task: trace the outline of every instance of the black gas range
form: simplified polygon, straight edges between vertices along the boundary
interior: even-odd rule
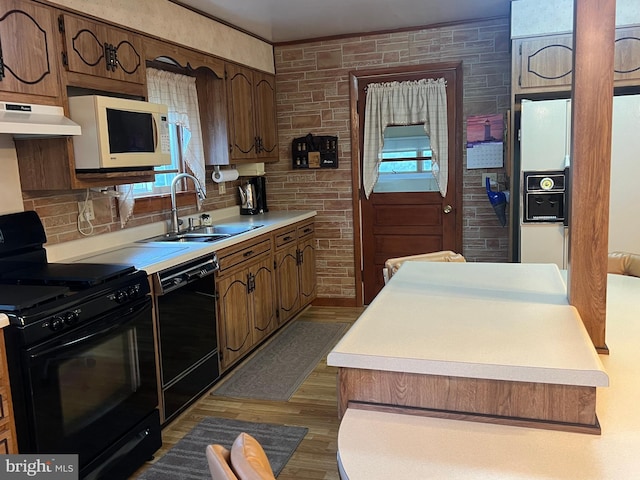
[[[69,263],[49,263],[43,246],[46,236],[41,221],[34,211],[0,216],[0,312],[8,316],[10,323],[4,330],[19,452],[45,454],[78,453],[81,478],[126,478],[161,446],[159,418],[157,408],[157,387],[150,291],[147,274],[130,265]]]
[[[49,263],[43,245],[46,241],[46,236],[40,220],[35,211],[0,216],[0,311],[8,315],[12,325],[25,328],[38,324],[39,334],[31,334],[34,341],[87,321],[90,313],[78,307],[89,300],[94,306],[99,298],[97,308],[110,309],[131,299],[143,296],[150,291],[141,280],[146,274],[128,265],[89,264],[77,263]]]

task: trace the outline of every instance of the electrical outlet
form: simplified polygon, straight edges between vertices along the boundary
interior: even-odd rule
[[[95,215],[93,205],[93,200],[89,200],[85,202],[84,201],[78,202],[78,208],[79,214],[83,215],[84,220],[90,221],[95,219]]]
[[[490,182],[490,186],[494,187],[497,186],[497,173],[483,173],[482,176],[482,182],[481,186],[486,188],[486,178],[488,177]]]
[[[226,193],[226,187],[225,182],[222,182],[218,184],[219,195],[220,193],[221,195]]]

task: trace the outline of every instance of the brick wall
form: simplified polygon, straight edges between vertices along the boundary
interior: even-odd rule
[[[86,190],[76,190],[65,192],[23,192],[24,210],[36,210],[42,221],[47,235],[48,245],[83,238],[82,234],[78,230],[77,220],[78,214],[78,202],[86,200]],[[117,202],[114,198],[89,190],[89,197],[93,202],[95,218],[91,235],[97,235],[121,229],[117,206]],[[218,185],[212,181],[209,172],[206,180],[207,198],[203,204],[203,211],[225,208],[239,204],[237,188],[241,181],[228,182],[226,194],[218,195]],[[159,213],[135,215],[127,222],[126,228],[161,221],[170,221],[170,210]],[[195,195],[188,206],[180,207],[179,212],[180,217],[197,213]],[[83,222],[81,226],[85,233],[89,233],[89,226]]]
[[[319,212],[316,220],[318,289],[318,297],[355,298],[353,218],[351,186],[349,72],[355,70],[455,61],[463,62],[464,116],[475,115],[503,113],[510,107],[510,58],[509,20],[505,18],[428,29],[304,43],[275,47],[277,102],[280,149],[280,162],[267,165],[269,204],[273,209],[314,209]],[[488,170],[466,170],[466,156],[463,161],[463,253],[470,261],[508,261],[508,229],[500,227],[481,183],[481,174]],[[315,135],[335,135],[339,137],[339,169],[301,171],[291,169],[291,140],[311,132]],[[492,169],[504,187],[506,181],[504,169]]]

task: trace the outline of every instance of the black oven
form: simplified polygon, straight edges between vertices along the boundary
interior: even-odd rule
[[[46,240],[42,226],[34,211],[0,217],[0,311],[8,316],[10,324],[3,329],[13,403],[18,447],[20,454],[79,454],[80,479],[125,479],[154,454],[161,444],[151,296],[147,274],[131,266],[75,263],[48,263],[42,245]]]
[[[29,331],[36,325],[24,328],[11,325],[5,329],[5,335],[17,434],[20,453],[78,453],[82,478],[124,478],[151,456],[161,445],[157,399],[151,299],[143,290],[148,281],[141,271],[135,284],[128,281],[123,290],[116,289],[112,295],[137,288],[139,299],[103,314],[98,314],[105,297],[66,307],[59,317],[63,325],[58,333],[40,341],[33,339],[42,332]],[[64,315],[75,312],[91,317],[74,328],[64,324]],[[55,315],[36,327],[49,333],[57,320]]]

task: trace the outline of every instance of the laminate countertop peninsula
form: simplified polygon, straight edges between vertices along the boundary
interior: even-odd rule
[[[382,290],[363,314],[328,355],[327,364],[339,368],[339,415],[343,414],[350,402],[385,404],[503,417],[521,418],[558,424],[578,424],[598,429],[595,413],[595,388],[609,385],[608,376],[575,308],[568,304],[565,283],[556,265],[425,262],[406,262]],[[566,408],[558,408],[558,402],[566,403]],[[377,389],[378,382],[387,384]]]
[[[611,387],[598,390],[598,415],[602,428],[602,435],[595,435],[409,415],[349,408],[341,422],[338,440],[339,464],[343,480],[380,480],[389,478],[495,480],[551,479],[560,480],[616,480],[640,478],[640,410],[637,405],[640,394],[640,350],[637,345],[640,334],[640,278],[609,274],[607,291],[607,344],[611,354],[599,356],[611,380]]]

